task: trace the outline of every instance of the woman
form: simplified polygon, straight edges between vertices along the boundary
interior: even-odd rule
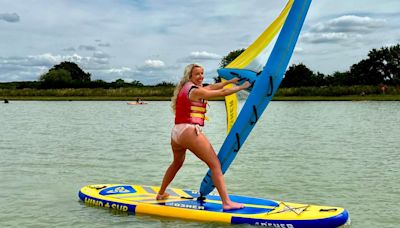
[[[185,159],[185,154],[187,149],[194,153],[200,159],[207,164],[211,171],[212,175],[212,180],[218,191],[222,201],[222,206],[224,210],[229,210],[243,208],[243,204],[236,203],[231,201],[228,195],[223,176],[219,160],[214,150],[209,141],[201,131],[200,126],[203,126],[205,117],[207,100],[211,98],[227,96],[249,87],[250,83],[246,82],[241,85],[230,88],[222,88],[229,83],[236,83],[240,79],[236,78],[227,81],[209,85],[205,87],[202,86],[204,75],[204,69],[200,65],[194,64],[189,64],[184,71],[184,75],[180,83],[176,86],[172,100],[172,108],[175,113],[175,124],[172,130],[171,137],[171,145],[173,153],[173,161],[165,173],[161,187],[155,199],[160,200],[168,198],[169,194],[164,192],[182,166]]]

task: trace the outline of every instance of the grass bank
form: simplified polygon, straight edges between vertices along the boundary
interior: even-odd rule
[[[369,95],[363,96],[354,95],[350,96],[275,96],[272,101],[400,101],[400,95]],[[135,101],[135,99],[131,97],[119,97],[115,96],[111,97],[105,96],[59,96],[18,96],[14,97],[6,96],[8,97],[0,96],[0,101],[7,99],[8,101],[15,100],[26,100],[49,101]],[[144,101],[170,101],[171,97],[156,96],[152,96],[148,97],[139,97]],[[218,101],[223,101],[223,98],[212,99]]]
[[[285,96],[275,96],[272,100],[279,101],[400,101],[400,95],[363,95],[365,96],[357,95],[351,95],[347,96]]]
[[[145,86],[143,87],[113,88],[112,89],[96,88],[62,89],[0,89],[0,100],[38,100],[59,101],[100,100],[133,101],[137,98],[148,101],[166,101],[170,100],[174,90],[173,86]],[[273,100],[280,101],[360,101],[364,100],[385,101],[400,101],[400,87],[390,87],[383,93],[378,86],[349,86],[347,87],[310,87],[288,88],[280,88],[275,95]],[[221,98],[214,100],[223,100]]]

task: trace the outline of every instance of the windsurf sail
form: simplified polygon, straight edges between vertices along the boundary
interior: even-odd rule
[[[292,5],[294,0],[289,0],[279,15],[264,31],[249,47],[230,63],[224,68],[231,69],[247,69],[255,72],[259,72],[262,68],[268,57],[270,51],[268,47],[282,27]],[[225,104],[227,116],[227,132],[229,132],[237,118],[238,106],[238,99],[236,94],[233,94],[225,97]],[[217,71],[219,75],[222,79],[222,81],[236,77],[237,75],[227,73],[223,72],[223,68]],[[233,87],[233,85],[227,85],[225,88]],[[253,85],[254,80],[249,80]],[[240,80],[243,82],[245,80]]]
[[[269,57],[261,72],[255,72],[244,68],[251,65],[255,58],[254,53],[261,53],[273,38],[272,36],[266,36],[263,38],[267,41],[263,49],[254,43],[263,43],[261,37],[265,32],[244,52],[229,67],[236,66],[236,69],[228,68],[220,69],[218,72],[221,77],[227,79],[237,77],[246,80],[253,80],[252,84],[251,91],[241,110],[237,119],[230,130],[218,154],[222,171],[224,174],[232,162],[255,125],[277,90],[280,84],[292,54],[311,2],[311,0],[289,0],[285,8],[274,22],[276,22],[275,29],[279,28],[280,32]],[[209,170],[203,180],[200,187],[200,196],[208,195],[215,187],[211,178],[211,171]],[[248,49],[252,54],[245,54]],[[279,33],[277,30],[270,30],[273,32]],[[279,27],[282,19],[282,28]]]

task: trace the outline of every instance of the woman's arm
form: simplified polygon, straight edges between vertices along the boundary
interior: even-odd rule
[[[192,91],[189,96],[190,99],[196,101],[200,99],[203,99],[208,100],[212,98],[220,97],[224,97],[245,89],[251,86],[251,85],[247,80],[246,82],[239,86],[235,86],[231,88],[224,88],[213,90],[212,90],[202,87],[197,88]]]
[[[212,90],[217,90],[221,89],[225,86],[231,83],[235,83],[234,84],[238,82],[239,80],[239,78],[235,77],[235,78],[221,82],[212,84],[209,85],[204,87],[205,89]]]

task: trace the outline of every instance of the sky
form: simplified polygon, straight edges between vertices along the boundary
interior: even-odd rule
[[[92,80],[102,80],[110,82],[120,79],[130,82],[136,80],[146,85],[152,85],[164,82],[177,83],[182,76],[184,66],[194,62],[205,66],[206,82],[212,82],[222,58],[232,51],[248,47],[279,14],[288,0],[249,0],[245,1],[233,0],[117,0],[0,0],[0,82],[21,81],[35,81],[55,65],[63,61],[71,61],[76,63],[86,72],[90,72]],[[354,64],[367,57],[370,50],[400,44],[400,0],[314,0],[311,5],[293,55],[289,65],[303,63],[312,71],[327,74],[346,71]]]

